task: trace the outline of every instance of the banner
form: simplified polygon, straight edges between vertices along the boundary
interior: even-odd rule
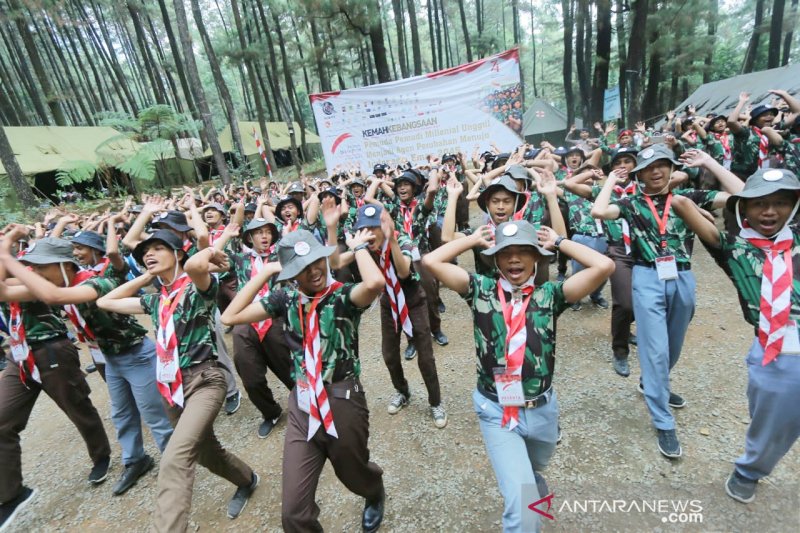
[[[604,90],[603,122],[622,118],[621,117],[621,106],[619,86],[614,86],[614,87]]]
[[[425,75],[372,86],[310,95],[328,173],[359,167],[367,173],[378,163],[393,165],[410,162],[415,165],[425,162],[429,154],[439,158],[445,152],[462,152],[469,157],[476,150],[485,151],[493,144],[503,151],[510,151],[521,143],[522,118],[523,113],[517,48],[471,63]]]

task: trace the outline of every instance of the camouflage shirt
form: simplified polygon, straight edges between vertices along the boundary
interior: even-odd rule
[[[528,221],[536,228],[545,223],[547,215],[547,207],[546,199],[540,195],[537,191],[532,191],[528,193],[530,195],[522,210],[522,220]]]
[[[193,283],[188,283],[182,296],[182,300],[175,309],[173,317],[176,336],[178,340],[179,366],[183,368],[211,359],[217,359],[216,344],[216,337],[214,329],[214,320],[219,283],[215,276],[211,276],[211,283],[207,291],[199,291]],[[156,329],[158,323],[160,293],[142,295],[140,300],[144,312],[150,315]]]
[[[674,255],[678,263],[690,264],[693,247],[694,234],[686,225],[683,220],[670,210],[666,226],[664,239],[667,244],[665,251],[661,247],[662,237],[659,232],[659,223],[650,208],[643,194],[616,199],[614,203],[620,208],[620,217],[628,221],[631,234],[631,254],[635,262],[654,263],[656,257],[664,255]],[[706,209],[711,208],[718,191],[704,191],[689,189],[674,190],[672,193],[690,198],[700,207]],[[651,196],[659,217],[663,216],[667,195]]]
[[[619,219],[613,220],[604,221],[604,228],[606,232],[606,237],[609,244],[624,245],[622,226],[622,221]],[[594,202],[602,189],[602,186],[597,184],[593,184],[591,194],[591,202]],[[620,198],[619,194],[615,191],[612,191],[611,199],[615,202]]]
[[[740,177],[746,178],[753,174],[758,168],[759,152],[759,147],[760,139],[751,126],[746,128],[742,128],[740,132],[734,134],[734,145],[732,151],[732,156],[731,171]],[[769,153],[773,153],[774,149],[770,144]]]
[[[800,136],[794,136],[791,140],[784,139],[782,144],[779,148],[780,153],[784,159],[784,167],[796,174],[795,175],[800,176]]]
[[[137,345],[141,343],[147,332],[132,315],[126,315],[104,311],[97,307],[95,301],[76,305],[78,311],[95,337],[97,344],[105,356],[112,356],[127,352]],[[90,286],[97,294],[98,298],[107,294],[117,287],[118,283],[104,277],[96,276],[83,282],[79,286]]]
[[[596,219],[591,216],[592,202],[581,196],[565,190],[564,197],[568,207],[568,218],[567,225],[573,234],[581,234],[591,236],[604,236],[605,230],[602,222]]]
[[[358,352],[358,331],[361,315],[366,309],[355,306],[350,299],[350,294],[355,284],[346,283],[320,300],[316,309],[319,318],[322,359],[322,377],[325,382],[332,383],[347,379],[359,377],[361,368]],[[293,376],[303,375],[304,350],[302,341],[305,327],[301,323],[299,311],[301,296],[296,288],[274,290],[260,303],[272,318],[284,317],[285,337],[294,361]],[[305,320],[311,304],[306,302],[303,306],[303,319]]]
[[[60,317],[60,308],[50,306],[38,301],[31,302],[20,302],[20,308],[22,320],[22,324],[25,331],[26,339],[29,344],[35,344],[40,343],[60,337],[66,337],[67,333],[66,325]],[[1,307],[5,323],[9,325],[10,314],[9,305],[3,302],[0,306]]]
[[[706,247],[716,262],[723,270],[733,283],[737,291],[744,318],[747,322],[757,328],[759,323],[762,273],[766,257],[765,252],[740,236],[721,230],[720,235],[720,248]],[[793,236],[792,260],[793,280],[791,296],[791,304],[790,319],[800,322],[800,228],[791,225]]]
[[[551,385],[554,370],[555,358],[556,323],[558,317],[568,306],[563,293],[563,283],[548,282],[535,289],[526,310],[527,341],[524,361],[522,369],[522,383],[526,397],[536,396],[546,391]],[[478,385],[491,392],[496,392],[493,368],[506,365],[505,354],[507,331],[498,294],[498,278],[471,273],[467,293],[462,296],[470,306],[473,314],[477,362]],[[505,293],[506,301],[510,304],[511,294]]]
[[[230,271],[225,273],[221,278],[224,279],[232,275],[236,277],[239,292],[250,281],[252,272],[252,256],[248,253],[228,253],[230,264]],[[274,250],[268,257],[263,259],[264,263],[277,261],[277,254]],[[274,277],[269,279],[271,283]]]

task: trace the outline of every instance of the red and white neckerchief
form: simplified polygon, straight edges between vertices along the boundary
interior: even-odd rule
[[[631,251],[631,241],[629,224],[625,218],[620,218],[624,245],[626,255],[630,255]],[[636,183],[632,181],[624,187],[616,184],[613,190],[620,198],[625,198],[629,195],[634,195],[636,188]]]
[[[388,239],[385,242],[381,251],[380,262],[380,266],[384,276],[386,285],[386,290],[395,327],[396,332],[398,328],[398,323],[402,324],[402,328],[408,337],[413,337],[412,326],[404,294],[393,263],[391,259],[391,249]]]
[[[728,161],[732,160],[732,153],[731,149],[729,136],[727,132],[720,134],[714,133],[715,138],[720,142],[723,148],[723,161]]]
[[[252,250],[250,258],[251,262],[251,271],[250,278],[251,280],[261,273],[265,265],[264,258],[269,258],[269,253],[262,256]],[[272,319],[268,318],[259,322],[250,323],[257,333],[261,342],[263,340],[272,325]],[[268,295],[270,291],[269,283],[265,283],[263,287],[258,292],[252,302],[256,302],[262,299]]]
[[[99,263],[91,267],[89,270],[97,274],[98,275],[103,276],[108,268],[110,264],[110,260],[108,257],[104,257]]]
[[[764,350],[762,365],[765,366],[774,360],[782,350],[784,338],[791,310],[791,298],[793,278],[792,261],[793,233],[786,225],[774,239],[769,239],[750,228],[743,228],[739,234],[753,245],[763,250],[765,254],[761,284],[760,310],[758,332],[759,341]]]
[[[526,210],[527,206],[531,199],[532,195],[530,191],[525,191],[525,195],[526,199],[524,204],[521,208],[514,212],[512,219],[516,221],[522,220]],[[516,204],[515,207],[516,209]]]
[[[221,237],[225,230],[225,225],[221,225],[216,228],[209,230],[209,246],[213,246],[216,241]]]
[[[9,302],[9,320],[7,321],[9,332],[9,343],[11,350],[13,361],[18,364],[21,382],[26,384],[26,369],[34,381],[41,384],[41,379],[39,371],[35,363],[34,355],[32,350],[27,342],[25,329],[23,323],[20,305],[18,302]]]
[[[752,128],[754,132],[759,138],[758,155],[758,168],[769,168],[769,141],[766,135],[762,133],[761,129],[757,127],[753,126]]]
[[[292,232],[297,230],[299,227],[299,222],[300,224],[299,218],[291,223],[284,223],[282,230],[283,236],[285,236]]]
[[[184,240],[183,245],[183,250],[184,252],[188,252],[190,250],[194,243],[189,239],[188,238]]]
[[[414,239],[413,230],[413,215],[419,201],[415,198],[408,204],[400,202],[400,209],[403,220],[403,226],[405,231],[409,238]]]
[[[182,384],[182,377],[179,365],[178,339],[176,335],[173,315],[181,300],[185,290],[192,281],[185,273],[172,283],[173,289],[168,294],[166,286],[162,286],[158,304],[158,324],[156,334],[157,366],[157,374],[156,378],[158,390],[171,406],[176,404],[183,408],[184,400],[184,394]]]
[[[77,337],[80,342],[95,341],[96,337],[84,320],[75,304],[68,304],[64,306],[64,310],[75,328]],[[76,274],[70,287],[76,286],[98,275],[96,271],[92,270],[81,270]]]
[[[533,278],[520,287],[514,288],[506,279],[500,278],[497,285],[498,295],[506,328],[506,334],[505,355],[507,372],[521,377],[527,341],[526,312],[534,289]],[[501,422],[501,427],[508,425],[508,430],[512,431],[519,423],[519,407],[513,406],[503,406],[503,416]],[[505,292],[517,293],[518,297],[514,298],[509,306],[506,301]]]
[[[310,407],[307,439],[309,442],[316,433],[320,426],[324,426],[325,432],[329,435],[338,438],[327,394],[322,377],[322,359],[321,338],[317,306],[322,299],[342,286],[340,282],[334,281],[323,291],[317,294],[312,299],[301,295],[298,312],[303,336],[304,355],[303,368],[309,385]],[[309,301],[312,302],[306,318],[304,320],[303,305]]]
[[[362,196],[361,198],[355,198],[356,206],[358,208],[360,208],[365,205],[365,200]]]

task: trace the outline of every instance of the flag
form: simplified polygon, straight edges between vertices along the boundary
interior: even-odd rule
[[[253,127],[253,134],[258,151],[265,165],[268,174],[271,179],[272,177],[272,173],[270,165],[268,161],[265,149],[259,137],[257,130]]]

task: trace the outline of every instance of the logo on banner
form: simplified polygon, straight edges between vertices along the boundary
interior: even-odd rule
[[[331,150],[331,154],[334,154],[341,143],[353,136],[349,133],[345,133],[337,137],[332,146]]]
[[[333,105],[331,102],[327,101],[322,104],[322,112],[326,115],[330,115],[334,114],[335,110]]]

